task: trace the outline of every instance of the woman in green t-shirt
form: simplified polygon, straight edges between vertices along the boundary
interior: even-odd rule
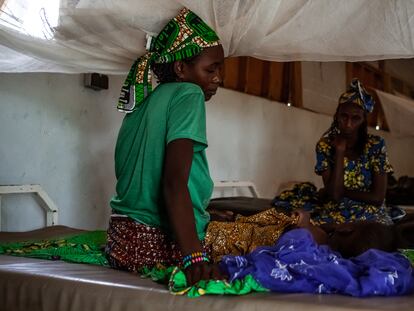
[[[122,88],[118,109],[127,113],[119,133],[115,150],[116,192],[110,203],[113,211],[108,230],[107,256],[113,267],[135,272],[158,265],[181,265],[185,272],[189,283],[193,284],[202,279],[218,279],[222,277],[218,267],[210,262],[209,255],[203,244],[206,227],[210,219],[206,209],[211,196],[213,185],[209,173],[205,152],[207,146],[205,112],[205,104],[215,93],[221,81],[220,71],[224,60],[223,49],[215,32],[192,12],[185,8],[175,18],[171,20],[151,43],[149,51],[134,63]],[[152,92],[149,68],[151,67],[160,85]]]

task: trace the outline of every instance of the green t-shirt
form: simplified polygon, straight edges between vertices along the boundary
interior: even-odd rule
[[[204,239],[205,230],[210,218],[206,208],[209,202],[213,188],[213,183],[210,177],[205,151],[207,146],[205,108],[204,95],[200,87],[194,84],[180,82],[160,84],[150,95],[135,111],[125,116],[124,120],[119,133],[115,151],[115,170],[117,179],[116,194],[111,200],[110,204],[114,212],[126,215],[143,224],[162,228],[164,230],[169,231],[169,223],[163,201],[162,186],[163,163],[167,144],[176,139],[185,138],[193,140],[194,144],[194,153],[188,183],[188,187],[193,207],[197,232],[200,239]]]

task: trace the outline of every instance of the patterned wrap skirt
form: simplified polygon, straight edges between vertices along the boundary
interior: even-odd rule
[[[141,224],[130,218],[121,215],[119,216],[112,215],[110,221],[107,233],[107,239],[106,252],[109,263],[113,268],[136,272],[140,271],[144,267],[152,267],[158,264],[162,264],[168,266],[177,265],[182,257],[177,244],[168,237],[161,229]]]
[[[121,215],[112,215],[110,221],[107,236],[106,253],[110,266],[114,268],[134,272],[139,272],[143,267],[151,268],[159,264],[166,266],[175,266],[181,264],[182,255],[177,244],[165,233],[159,228],[155,227],[151,227],[140,223],[128,217]],[[204,243],[202,242],[205,251],[210,254],[209,250],[204,247]]]

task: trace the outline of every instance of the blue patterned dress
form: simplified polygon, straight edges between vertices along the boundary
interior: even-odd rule
[[[346,190],[367,192],[371,189],[373,181],[373,174],[378,173],[382,174],[392,172],[392,168],[389,162],[385,145],[384,139],[378,136],[368,134],[367,142],[364,148],[363,154],[354,160],[344,157],[344,186]],[[380,206],[376,206],[353,200],[345,197],[339,202],[329,202],[315,206],[313,219],[320,223],[341,223],[359,220],[372,220],[388,224],[392,221],[386,213],[385,202]],[[316,145],[316,161],[315,172],[320,175],[329,168],[333,170],[334,162],[334,148],[329,137],[322,137]]]
[[[275,198],[272,203],[274,206],[287,211],[291,211],[297,209],[304,209],[311,212],[311,218],[314,224],[335,223],[343,223],[361,220],[375,221],[386,224],[391,224],[392,221],[386,210],[385,202],[380,206],[376,206],[344,197],[340,202],[328,201],[320,201],[316,187],[312,184],[308,182],[294,185],[293,189],[284,191]],[[381,137],[373,135],[369,135],[363,153],[359,158],[352,160],[345,157],[344,162],[344,185],[346,190],[363,191],[370,191],[372,186],[374,173],[387,173],[392,172],[392,168],[389,162],[384,141]],[[329,137],[322,137],[316,145],[316,161],[315,172],[320,175],[329,168],[333,170],[334,162],[334,148]]]

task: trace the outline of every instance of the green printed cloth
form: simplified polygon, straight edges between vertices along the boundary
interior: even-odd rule
[[[106,231],[92,231],[71,236],[54,239],[7,243],[0,244],[0,254],[51,260],[62,260],[67,262],[91,264],[109,267],[104,250],[104,246],[106,242]],[[249,274],[244,278],[230,283],[224,280],[220,281],[212,280],[206,281],[202,280],[195,285],[191,287],[187,285],[185,274],[179,267],[170,266],[166,267],[159,265],[152,268],[144,268],[141,272],[142,277],[149,278],[156,282],[168,285],[170,293],[177,295],[184,295],[190,297],[197,297],[205,295],[243,295],[255,292],[268,292],[269,290],[263,287]],[[404,249],[400,252],[405,255],[414,264],[414,249]]]
[[[0,254],[51,260],[61,260],[69,262],[91,264],[105,266],[109,266],[103,249],[106,243],[106,231],[92,231],[71,236],[67,236],[59,238],[47,240],[36,240],[21,242],[4,243],[0,245]]]
[[[264,288],[250,275],[248,275],[244,278],[230,283],[224,280],[212,280],[206,281],[202,280],[193,286],[188,286],[184,272],[178,267],[164,267],[160,265],[151,269],[144,269],[140,272],[143,277],[147,277],[159,283],[164,283],[168,282],[168,287],[171,294],[178,295],[184,295],[190,297],[199,297],[205,295],[243,295],[255,292],[268,292],[269,290]]]
[[[154,39],[150,40],[149,52],[139,57],[133,64],[121,89],[121,93],[118,102],[117,107],[119,111],[127,113],[133,112],[137,106],[139,106],[152,91],[150,69],[151,63],[171,63],[175,61],[191,58],[199,54],[205,48],[216,46],[220,44],[217,34],[198,16],[187,8],[183,8],[176,17],[171,20]]]
[[[406,256],[411,262],[414,266],[414,249],[403,249],[399,251]]]

